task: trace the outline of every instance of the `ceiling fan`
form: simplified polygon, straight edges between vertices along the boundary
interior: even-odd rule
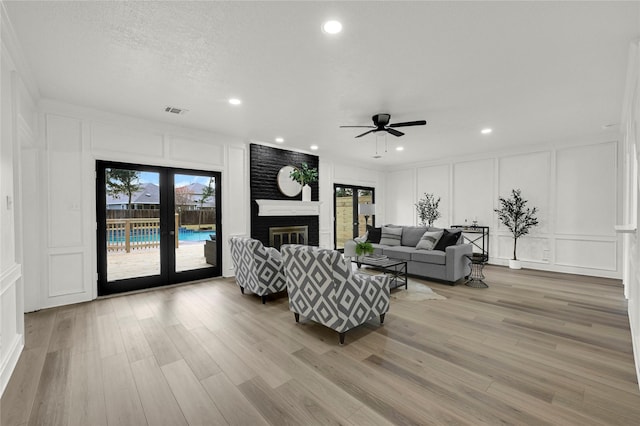
[[[381,113],[372,116],[374,126],[339,126],[342,128],[368,128],[372,129],[355,137],[358,138],[368,134],[383,131],[387,132],[397,137],[403,136],[404,133],[394,129],[397,127],[404,127],[422,125],[426,125],[426,121],[422,120],[389,124],[391,115],[386,113]]]

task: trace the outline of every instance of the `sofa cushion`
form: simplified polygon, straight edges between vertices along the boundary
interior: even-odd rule
[[[446,255],[444,251],[432,250],[415,250],[411,255],[411,261],[444,265],[446,264]]]
[[[380,240],[380,244],[384,245],[393,246],[401,246],[402,227],[395,228],[384,226],[382,229],[381,239]]]
[[[444,230],[439,231],[427,231],[425,232],[416,246],[416,249],[423,250],[432,250],[443,236]]]
[[[446,229],[445,229],[442,236],[434,248],[434,250],[445,251],[446,247],[457,244],[457,242],[460,238],[461,234],[461,230],[456,231],[452,232]]]
[[[416,247],[421,238],[428,229],[425,227],[407,226],[402,228],[404,230],[402,231],[401,246]]]
[[[417,250],[413,247],[396,246],[390,247],[386,246],[383,250],[383,254],[393,259],[404,260],[411,260],[411,254]]]
[[[367,240],[369,242],[377,244],[380,242],[381,234],[382,229],[380,228],[368,227]]]

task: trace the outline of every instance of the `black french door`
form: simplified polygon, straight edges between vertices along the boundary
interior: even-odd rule
[[[220,216],[221,208],[221,174],[216,172],[104,161],[96,161],[97,248],[98,268],[98,296],[154,287],[212,277],[221,275],[221,249],[222,233]]]
[[[360,235],[364,235],[367,225],[375,226],[375,189],[370,187],[365,187],[348,185],[334,184],[334,245],[337,250],[343,250],[345,241],[352,239]]]

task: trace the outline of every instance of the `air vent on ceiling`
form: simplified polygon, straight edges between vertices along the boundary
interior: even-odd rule
[[[165,112],[171,113],[174,114],[181,115],[187,112],[188,110],[180,108],[168,106],[165,108]]]

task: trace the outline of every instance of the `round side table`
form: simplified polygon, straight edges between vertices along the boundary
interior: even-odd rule
[[[477,288],[486,288],[490,287],[484,282],[485,277],[483,274],[483,270],[484,266],[488,260],[484,254],[478,253],[474,253],[470,255],[465,255],[470,261],[469,267],[470,271],[465,284],[470,287]]]

